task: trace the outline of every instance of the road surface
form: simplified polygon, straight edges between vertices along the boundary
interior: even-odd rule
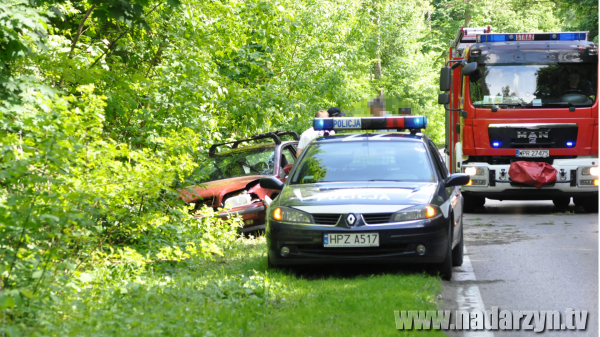
[[[542,336],[598,336],[598,213],[587,213],[571,204],[569,208],[571,214],[555,213],[551,201],[496,201],[487,199],[485,209],[464,215],[466,255],[468,259],[462,267],[455,267],[453,281],[443,282],[443,309],[453,311],[457,308],[491,310],[493,305],[502,310],[557,310],[561,312],[561,324],[565,323],[565,309],[588,310],[586,331],[567,331],[545,330]],[[530,336],[536,334],[533,330],[464,332],[447,331],[448,336]]]

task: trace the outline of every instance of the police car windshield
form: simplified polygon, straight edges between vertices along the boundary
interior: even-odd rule
[[[525,65],[480,65],[477,72],[470,76],[471,99],[474,106],[498,105],[504,108],[523,108],[550,107],[558,105],[571,106],[592,106],[595,101],[597,77],[597,64],[587,63],[574,64],[538,65],[533,64]]]
[[[253,175],[269,175],[273,173],[274,159],[274,148],[270,146],[268,147],[246,149],[237,149],[221,154],[215,156],[203,162],[193,175],[198,182],[203,182],[222,179]]]
[[[399,181],[431,182],[435,181],[433,171],[423,143],[411,142],[385,141],[352,141],[350,142],[328,143],[313,143],[309,148],[296,169],[290,184],[299,184],[323,182],[368,181],[378,180]]]

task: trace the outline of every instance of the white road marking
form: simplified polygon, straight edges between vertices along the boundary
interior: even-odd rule
[[[485,307],[478,286],[473,284],[474,285],[469,285],[457,287],[456,300],[458,306],[457,310],[464,310],[468,312],[475,310],[485,313]],[[474,281],[476,280],[469,256],[465,254],[468,252],[465,245],[464,250],[463,265],[457,268],[453,272],[453,281]],[[463,330],[462,333],[464,337],[494,337],[493,331],[483,330]]]

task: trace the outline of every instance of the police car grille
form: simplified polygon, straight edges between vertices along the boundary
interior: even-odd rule
[[[389,223],[392,215],[394,213],[378,213],[374,214],[363,214],[364,221],[368,224],[374,224]]]
[[[314,219],[316,224],[329,225],[333,225],[337,224],[338,221],[341,215],[342,214],[312,214],[313,218]]]

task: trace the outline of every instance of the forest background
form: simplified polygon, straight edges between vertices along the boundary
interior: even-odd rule
[[[194,221],[176,191],[190,182],[190,174],[205,157],[210,144],[278,129],[303,131],[316,111],[336,105],[346,112],[382,92],[389,97],[396,97],[430,119],[427,132],[438,144],[444,141],[444,111],[437,103],[438,75],[450,42],[460,26],[491,26],[493,32],[590,31],[590,39],[598,42],[598,3],[591,0],[331,0],[170,0],[164,1],[142,0],[5,0],[0,3],[0,276],[0,304],[3,333],[17,333],[39,318],[39,309],[59,301],[67,289],[78,289],[90,282],[118,283],[152,261],[181,260],[193,255],[210,259],[221,254],[238,240],[230,224],[213,220]]]

